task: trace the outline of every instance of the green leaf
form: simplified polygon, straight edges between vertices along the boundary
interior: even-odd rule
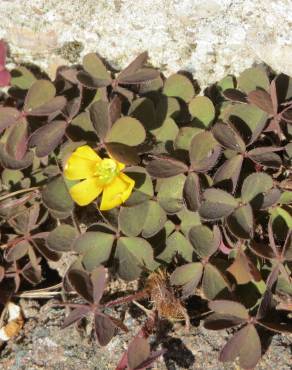
[[[160,91],[162,91],[161,90],[163,86],[163,80],[161,76],[159,76],[153,80],[149,81],[146,83],[141,84],[139,87],[139,93],[142,95],[149,93]]]
[[[222,190],[213,188],[212,189],[208,189],[203,193],[204,200],[199,210],[200,215],[204,218],[210,220],[216,220],[227,216],[232,213],[234,209],[238,206],[238,202],[233,196]]]
[[[136,204],[142,203],[147,200],[153,197],[154,194],[152,180],[147,171],[142,167],[135,166],[133,167],[126,168],[125,173],[131,178],[135,181],[134,190],[130,197],[126,202],[126,206],[132,206]]]
[[[42,191],[42,198],[45,205],[49,210],[53,212],[57,212],[56,214],[61,218],[65,218],[69,216],[73,210],[74,206],[74,203],[69,193],[66,184],[61,176],[53,179],[48,183]]]
[[[212,102],[208,97],[204,96],[197,96],[189,102],[189,111],[191,115],[195,120],[199,124],[207,128],[211,124],[215,117],[215,110],[214,106]]]
[[[25,101],[24,107],[24,111],[28,113],[29,113],[35,109],[38,108],[52,100],[55,96],[56,92],[56,90],[54,86],[50,81],[46,80],[38,80],[33,83],[33,84],[28,91]]]
[[[252,209],[249,203],[241,206],[234,211],[227,219],[227,225],[229,229],[237,238],[242,239],[248,239],[253,238],[253,229],[254,221]]]
[[[225,295],[226,293],[229,289],[227,281],[225,279],[220,271],[214,266],[209,263],[205,265],[205,266],[202,283],[202,288],[205,296],[208,300],[212,300],[218,297]]]
[[[149,206],[147,201],[143,203],[129,207],[121,207],[119,214],[119,227],[123,233],[127,236],[138,236],[141,232],[143,228],[148,211]]]
[[[144,267],[152,269],[154,262],[153,255],[153,251],[151,246],[146,240],[136,237],[122,237],[118,239],[116,252],[116,256],[119,261],[119,266],[118,271],[121,278],[128,281],[133,280],[139,277]]]
[[[191,228],[188,235],[190,241],[195,251],[200,257],[204,258],[208,258],[217,251],[221,242],[221,234],[219,228],[216,226],[214,226],[213,231],[208,227],[204,225],[199,225]]]
[[[2,184],[9,188],[19,184],[24,177],[24,175],[21,171],[17,170],[3,169],[1,174],[1,178]]]
[[[182,210],[177,213],[177,215],[181,222],[180,225],[180,229],[185,236],[188,236],[189,231],[193,226],[197,226],[201,224],[201,222],[200,217],[198,212],[193,212],[187,209],[188,208],[183,208]]]
[[[190,150],[191,143],[193,138],[198,134],[203,132],[204,131],[200,128],[194,127],[181,127],[175,139],[174,145],[176,149],[180,149],[188,151]]]
[[[180,113],[181,109],[180,103],[179,103],[178,99],[174,98],[175,97],[170,97],[163,95],[161,95],[156,106],[156,111],[157,121],[158,127],[156,128],[160,127],[163,122],[168,118],[172,118],[174,119],[178,117]]]
[[[160,127],[151,131],[151,133],[155,136],[157,141],[166,143],[169,142],[173,142],[175,139],[177,135],[179,130],[178,127],[175,122],[172,118],[169,118],[165,119]]]
[[[263,68],[257,67],[253,67],[247,69],[241,73],[239,77],[237,79],[237,86],[238,88],[246,93],[248,93],[252,91],[257,89],[261,89],[261,88],[267,91],[269,90],[269,85],[270,85],[268,76],[267,75]]]
[[[88,141],[97,141],[97,136],[93,126],[88,112],[82,112],[76,116],[68,126],[66,130],[66,132],[70,137],[72,140],[77,141],[83,140]]]
[[[242,200],[246,203],[251,201],[260,194],[266,193],[269,190],[273,187],[273,182],[272,177],[265,173],[253,173],[246,178],[243,183],[241,193]]]
[[[159,181],[159,186],[157,198],[158,201],[164,210],[168,213],[175,213],[179,211],[183,206],[183,191],[184,185],[186,178],[186,176],[182,174],[164,179]]]
[[[288,228],[288,229],[292,229],[292,217],[290,213],[286,210],[284,208],[278,207],[276,207],[271,210],[271,219],[274,225],[273,228],[277,226],[276,225],[278,222],[278,227],[280,227],[279,223],[282,223],[284,220],[284,222]],[[281,219],[282,221],[282,222],[280,221]]]
[[[51,250],[55,251],[56,252],[67,252],[72,250],[72,245],[77,235],[77,233],[73,226],[63,224],[59,226],[52,231],[50,233],[46,241],[47,247]]]
[[[217,86],[221,89],[219,90],[223,91],[227,89],[230,89],[235,87],[234,81],[234,77],[231,75],[227,75],[217,83]]]
[[[291,281],[288,281],[285,277],[280,275],[278,278],[276,285],[276,289],[281,295],[281,293],[285,295],[291,296],[292,294],[292,290]]]
[[[166,262],[169,263],[176,254],[178,254],[182,257],[187,261],[190,262],[192,261],[193,251],[192,245],[190,243],[183,235],[183,234],[177,231],[176,231],[170,235],[167,239],[166,242],[166,246],[162,253],[161,254],[157,256],[157,258]]]
[[[209,170],[214,166],[218,159],[220,154],[220,146],[213,136],[211,132],[206,131],[195,135],[191,142],[189,155],[190,155],[191,166],[193,170],[200,172],[204,172]]]
[[[223,110],[221,114],[221,118],[226,122],[230,122],[237,131],[246,144],[250,144],[254,142],[260,134],[265,127],[267,121],[268,115],[260,109],[255,106],[246,104],[237,103],[235,104],[229,105]]]
[[[136,146],[140,144],[145,140],[146,134],[145,130],[142,125],[137,119],[130,117],[122,117],[116,121],[108,133],[106,137],[106,142],[115,142],[120,143],[131,146]]]
[[[179,74],[174,74],[167,78],[167,79],[164,84],[163,92],[166,96],[173,97],[177,97],[181,99],[186,102],[188,102],[194,97],[195,93],[194,87],[192,83],[188,78],[183,75]]]
[[[108,82],[110,83],[111,79],[111,77],[109,73],[100,58],[94,53],[90,53],[86,55],[85,55],[83,59],[83,66],[86,72],[96,79],[109,81]]]
[[[96,267],[105,262],[109,259],[113,244],[115,239],[115,235],[99,231],[87,231],[87,232],[79,236],[75,241],[72,247],[76,252],[82,254],[82,263],[84,267],[87,271],[92,271]]]
[[[142,232],[142,236],[145,238],[149,238],[153,236],[159,232],[164,226],[167,220],[167,217],[165,212],[159,204],[158,202],[154,201],[149,201],[148,204],[148,209]]]
[[[279,203],[282,204],[291,204],[292,202],[292,191],[284,191],[281,195],[280,200],[279,198]]]
[[[144,127],[148,130],[152,130],[156,128],[158,124],[157,123],[156,112],[154,104],[149,98],[142,97],[137,99],[133,101],[129,109],[128,114],[129,115],[135,118],[140,122],[142,123]]]
[[[25,67],[24,66],[20,66],[16,68],[15,68],[10,72],[11,74],[11,86],[13,86],[19,88],[23,90],[28,90],[36,80],[36,78],[32,73],[32,72]]]

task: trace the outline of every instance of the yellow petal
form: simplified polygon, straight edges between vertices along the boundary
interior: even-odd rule
[[[78,205],[83,206],[87,205],[97,198],[102,191],[103,189],[96,178],[92,177],[80,182],[72,187],[69,191],[72,198]]]
[[[86,159],[99,162],[101,159],[98,155],[90,146],[86,145],[85,145],[76,149],[73,154],[77,154],[78,156],[83,158]]]
[[[101,210],[108,210],[116,207],[120,205],[128,199],[132,192],[135,182],[134,180],[133,180],[123,173],[120,173],[109,185],[105,187],[103,192],[102,199],[100,207]]]
[[[101,161],[101,159],[94,150],[87,145],[80,147],[76,150],[72,154],[67,161],[64,171],[65,177],[70,180],[76,180],[88,178],[93,176],[96,168],[96,164]]]
[[[125,164],[124,164],[120,162],[116,161],[116,162],[118,166],[119,171],[121,171],[125,168]]]

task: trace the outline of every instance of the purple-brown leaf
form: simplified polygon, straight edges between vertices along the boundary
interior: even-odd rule
[[[221,352],[219,357],[220,361],[226,362],[233,361],[238,357],[240,366],[244,369],[251,369],[255,367],[261,357],[261,344],[259,336],[254,326],[252,325],[246,325],[233,336],[224,347]]]
[[[103,294],[105,286],[106,280],[106,271],[107,271],[102,265],[94,269],[91,273],[91,280],[93,288],[93,300],[95,304],[98,304]]]
[[[94,319],[94,324],[96,337],[98,341],[101,346],[106,346],[110,341],[115,334],[116,332],[117,327],[113,321],[106,316],[101,314],[96,313]]]
[[[0,133],[6,128],[10,126],[16,122],[20,115],[20,113],[17,109],[9,107],[0,107]]]
[[[273,115],[274,114],[273,103],[270,95],[264,90],[257,89],[248,93],[248,102],[256,106],[271,115]]]
[[[84,271],[75,269],[73,269],[68,272],[68,279],[71,285],[81,297],[82,297],[88,302],[93,303],[93,288],[92,283],[90,279],[89,274]]]
[[[225,300],[214,300],[216,301],[209,302],[209,308],[217,313],[217,314],[228,315],[239,318],[243,320],[248,320],[249,317],[247,309],[241,304],[237,302],[233,301]]]
[[[204,325],[205,328],[211,330],[220,330],[230,328],[244,323],[245,321],[242,319],[238,317],[227,314],[226,315],[215,313],[213,313],[205,320]]]
[[[62,326],[63,329],[71,325],[80,320],[87,315],[90,311],[90,307],[85,305],[83,306],[78,307],[74,309],[73,309],[65,319]]]
[[[239,90],[230,88],[223,91],[223,94],[226,99],[236,102],[240,102],[245,103],[247,102],[247,98],[246,94],[242,92]]]
[[[53,152],[58,145],[62,139],[66,129],[67,125],[66,121],[56,120],[45,125],[36,130],[31,136],[28,144],[32,147],[36,146],[36,155],[39,157],[44,157]]]
[[[172,158],[165,157],[161,157],[153,160],[148,164],[146,168],[148,172],[152,177],[159,178],[165,178],[175,176],[185,172],[187,172],[188,168],[183,162],[176,160]]]

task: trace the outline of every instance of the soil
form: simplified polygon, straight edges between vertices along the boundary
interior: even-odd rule
[[[124,316],[124,322],[130,330],[129,334],[119,333],[113,339],[107,347],[101,347],[95,342],[90,333],[91,329],[90,323],[84,327],[72,326],[63,330],[60,329],[66,312],[66,308],[54,306],[55,299],[44,302],[22,298],[19,303],[22,308],[26,320],[23,328],[17,337],[2,345],[2,350],[0,362],[0,369],[7,370],[35,370],[39,369],[54,370],[99,370],[114,369],[133,334],[137,332],[140,324],[145,320],[145,316],[134,304],[125,308],[119,307],[116,312],[116,316]],[[187,334],[181,323],[170,324],[162,321],[157,348],[163,347],[167,349],[166,354],[157,361],[153,368],[159,370],[199,369],[222,370],[240,369],[236,363],[223,364],[218,361],[218,354],[230,333],[226,331],[208,331],[198,322],[192,321],[191,331]],[[256,370],[291,370],[291,354],[292,338],[287,335],[275,335],[271,337],[267,335],[263,340],[267,343],[271,342]],[[154,336],[151,341],[154,343]]]

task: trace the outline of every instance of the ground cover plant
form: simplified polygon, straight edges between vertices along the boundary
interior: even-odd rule
[[[232,328],[230,338],[220,353],[220,361],[237,361],[244,370],[254,368],[263,354],[262,335],[274,332],[291,332],[292,210],[291,164],[292,160],[292,78],[283,74],[276,74],[266,66],[260,65],[249,68],[237,77],[229,75],[203,92],[189,73],[179,72],[166,78],[157,70],[147,64],[148,53],[142,53],[122,71],[117,72],[96,53],[85,55],[82,65],[59,68],[53,82],[39,70],[23,66],[8,70],[6,66],[7,45],[0,40],[0,148],[1,175],[0,190],[1,254],[0,277],[0,295],[3,313],[11,302],[17,303],[19,293],[37,288],[50,289],[51,261],[57,262],[69,254],[74,259],[63,276],[58,277],[63,293],[58,305],[70,307],[72,312],[64,320],[64,327],[79,322],[89,316],[93,317],[95,336],[100,346],[107,345],[118,332],[130,330],[116,314],[115,307],[134,302],[147,316],[139,332],[135,333],[116,369],[147,369],[160,356],[165,354],[166,348],[153,348],[153,337],[160,320],[183,321],[188,331],[193,323],[189,311],[196,312],[196,299],[205,302],[205,312],[199,312],[206,328],[213,330]],[[126,281],[139,280],[139,289],[131,295],[120,293],[120,297],[111,297],[107,290],[107,282],[117,277]],[[1,330],[8,339],[17,334],[23,320],[18,312]]]

